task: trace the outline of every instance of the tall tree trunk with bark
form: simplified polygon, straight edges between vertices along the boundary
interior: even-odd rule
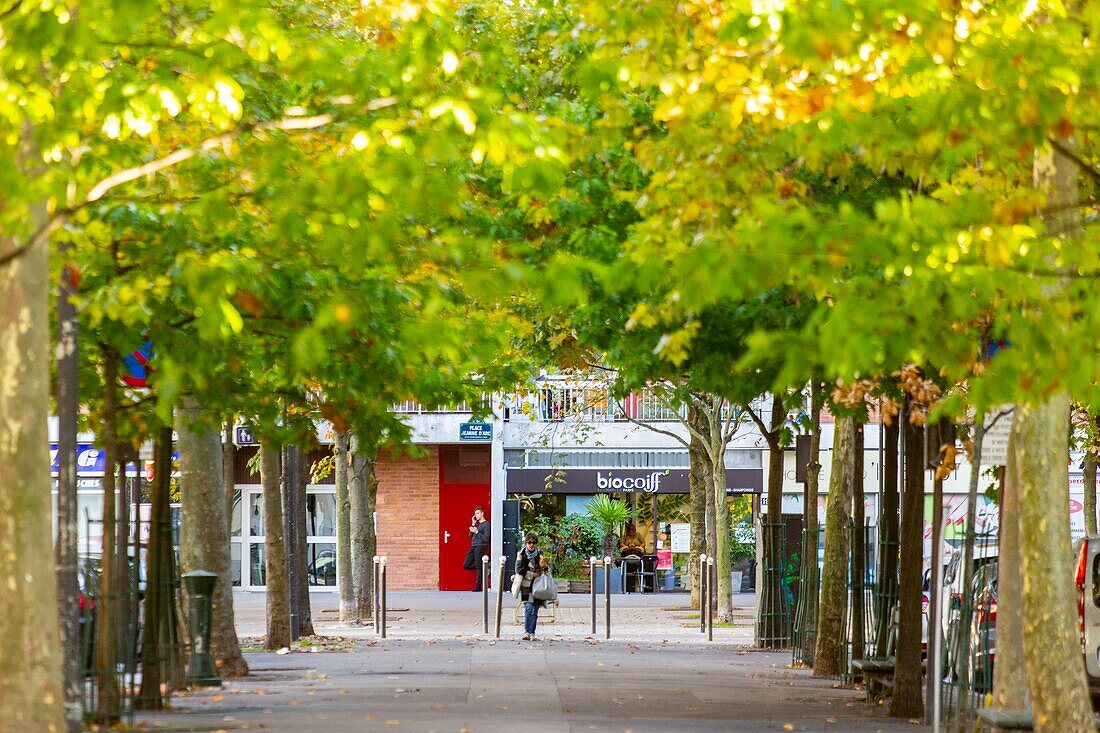
[[[66,719],[70,733],[79,733],[82,727],[82,643],[79,620],[80,611],[75,600],[79,594],[78,579],[78,526],[76,458],[79,404],[78,393],[78,328],[77,311],[72,299],[75,294],[72,268],[67,264],[62,271],[57,302],[58,322],[56,356],[57,380],[56,399],[58,423],[58,477],[57,532],[55,547]],[[67,243],[59,247],[63,257],[70,257],[73,244]]]
[[[1086,431],[1085,451],[1083,466],[1083,508],[1086,536],[1094,536],[1098,533],[1097,520],[1097,475],[1098,453],[1100,447],[1100,416],[1094,415],[1090,410],[1088,414],[1089,422]]]
[[[1013,427],[1014,448],[1020,483],[1019,541],[1022,555],[1023,599],[1021,617],[1023,621],[1023,644],[1036,731],[1082,732],[1094,730],[1088,687],[1081,662],[1081,647],[1076,625],[1076,598],[1072,579],[1071,540],[1063,509],[1069,502],[1067,471],[1069,398],[1064,392],[1037,406],[1017,405]]]
[[[230,420],[225,423],[225,431],[222,444],[222,479],[225,496],[225,514],[227,525],[227,536],[232,537],[233,509],[237,500],[236,481],[236,447],[233,441],[234,422]],[[244,510],[242,504],[242,520]]]
[[[353,618],[354,596],[352,577],[351,544],[350,530],[351,526],[350,511],[348,453],[349,447],[349,435],[345,432],[336,432],[334,446],[334,464],[337,522],[337,538],[336,557],[339,603],[339,621],[343,623],[349,622]]]
[[[1020,487],[1019,539],[1022,557],[1024,649],[1036,731],[1082,732],[1094,729],[1088,689],[1082,666],[1079,634],[1076,624],[1075,593],[1071,577],[1070,536],[1063,508],[1068,504],[1068,479],[1067,472],[1069,399],[1066,393],[1044,394],[1045,401],[1037,405],[1018,405],[1012,429]],[[1065,244],[1079,237],[1081,222],[1077,164],[1073,158],[1077,142],[1070,136],[1036,150],[1033,165],[1034,188],[1047,195],[1043,215],[1047,235],[1059,237]],[[1053,282],[1045,291],[1053,295],[1062,285]]]
[[[802,648],[802,663],[809,668],[813,666],[817,632],[820,583],[818,560],[819,531],[818,504],[821,465],[820,461],[821,413],[823,400],[821,383],[814,380],[811,384],[811,410],[810,445],[806,473],[804,504],[804,540],[802,564],[802,582],[801,597],[802,616],[800,620]]]
[[[700,578],[698,557],[707,551],[707,510],[711,484],[707,470],[708,462],[705,447],[695,433],[705,432],[705,419],[697,406],[693,403],[688,406],[688,422],[694,427],[688,449],[689,459],[689,490],[691,510],[690,527],[690,550],[688,564],[691,589],[691,608],[700,609]]]
[[[202,424],[203,408],[193,396],[186,396],[178,413],[177,425],[180,472],[182,520],[180,542],[180,567],[182,574],[199,569],[217,573],[212,604],[211,651],[220,675],[227,677],[240,677],[248,674],[248,667],[241,652],[236,632],[233,605],[229,532],[222,465],[222,443],[219,431],[210,424]]]
[[[296,533],[295,546],[297,550],[296,556],[291,560],[298,562],[295,580],[297,585],[299,633],[303,636],[314,636],[315,632],[312,623],[308,570],[311,559],[307,537],[311,533],[308,524],[309,517],[307,488],[309,483],[310,467],[307,457],[308,453],[294,445],[296,457],[294,464],[295,473],[292,477],[295,483],[294,490],[296,519],[293,524]]]
[[[373,617],[373,559],[377,552],[374,516],[377,482],[374,457],[361,454],[359,438],[353,434],[349,454],[349,482],[351,529],[352,581],[355,600],[354,621],[367,624]]]
[[[782,491],[784,467],[784,453],[780,440],[780,435],[786,420],[786,414],[781,394],[775,394],[773,399],[770,425],[764,434],[768,447],[768,511],[763,527],[763,548],[762,563],[764,567],[763,586],[759,591],[760,604],[758,609],[761,645],[766,648],[785,648],[789,640],[784,621],[785,597],[782,590],[781,541],[783,533],[782,522]]]
[[[1005,608],[1023,609],[1023,578],[1021,574],[1020,521],[1020,487],[1016,459],[1016,432],[1010,434],[1004,483],[1000,499],[1000,518],[998,536],[998,604]],[[1024,655],[1022,618],[1020,613],[1004,613],[997,619],[997,662],[994,667],[992,708],[1005,710],[1021,710],[1027,707],[1028,680]],[[972,459],[971,464],[977,466],[977,459]]]
[[[172,441],[172,429],[166,425],[159,430],[154,447],[154,474],[151,492],[150,528],[147,555],[147,582],[144,600],[144,622],[141,655],[141,685],[139,694],[135,700],[135,706],[142,710],[161,710],[164,706],[162,687],[167,678],[167,656],[173,652],[166,631],[177,620],[171,610],[175,608],[170,556],[172,545],[170,509],[170,493]]]
[[[0,266],[0,589],[0,731],[61,731],[67,729],[61,674],[60,635],[56,613],[58,599],[51,538],[51,500],[46,416],[49,408],[48,269],[46,245],[41,242]],[[15,250],[19,242],[0,235],[0,257]]]
[[[96,691],[95,710],[92,716],[99,723],[114,723],[119,719],[121,698],[117,675],[118,649],[118,600],[113,591],[117,584],[115,575],[124,571],[116,567],[114,551],[116,544],[116,472],[118,450],[116,434],[117,404],[117,377],[120,361],[117,353],[111,349],[103,347],[104,404],[101,440],[104,456],[101,571],[99,583],[100,591],[96,612],[96,654],[95,665]]]
[[[899,509],[898,470],[900,429],[899,417],[895,416],[892,422],[884,426],[883,476],[883,487],[880,526],[880,566],[879,570],[880,590],[878,597],[876,643],[876,657],[887,657],[890,640],[891,615],[898,596]]]
[[[922,718],[924,709],[921,658],[921,583],[923,555],[924,479],[922,429],[910,422],[908,408],[903,414],[902,426],[905,458],[901,516],[899,586],[899,613],[893,695],[888,712],[891,717]]]
[[[261,474],[265,535],[265,561],[267,620],[265,648],[271,652],[290,645],[291,640],[289,591],[287,567],[287,554],[284,534],[285,530],[280,487],[280,447],[269,438],[262,438],[260,447],[261,459]]]
[[[732,622],[731,575],[730,566],[731,519],[726,490],[726,471],[724,463],[724,442],[718,451],[720,459],[712,465],[712,485],[716,532],[715,570],[717,575],[717,603],[716,622]]]
[[[852,475],[852,507],[851,582],[852,589],[851,618],[851,655],[853,659],[862,659],[865,655],[865,640],[866,636],[864,583],[866,576],[866,537],[864,533],[865,511],[864,480],[864,458],[865,438],[862,415],[856,425],[853,468]]]
[[[844,620],[847,603],[848,547],[848,528],[851,505],[851,492],[855,444],[855,418],[839,417],[835,427],[830,486],[826,510],[825,543],[822,573],[818,628],[813,663],[813,677],[834,677],[840,675],[840,661],[844,640]]]

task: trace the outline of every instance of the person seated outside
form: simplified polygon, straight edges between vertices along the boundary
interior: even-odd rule
[[[638,534],[635,525],[631,523],[627,525],[626,532],[620,543],[620,555],[625,556],[633,555],[638,556],[646,554],[644,540],[642,536]]]

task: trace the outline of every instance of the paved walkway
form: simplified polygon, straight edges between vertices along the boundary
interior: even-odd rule
[[[502,731],[614,731],[625,733],[692,731],[925,731],[925,727],[883,717],[881,709],[864,704],[859,692],[839,687],[836,681],[813,679],[806,671],[790,669],[790,654],[751,651],[753,596],[740,596],[734,625],[715,629],[715,641],[707,642],[687,607],[687,595],[615,596],[611,640],[606,642],[601,619],[596,637],[591,634],[589,597],[565,595],[555,623],[540,621],[538,642],[521,642],[522,626],[511,624],[506,610],[501,640],[483,634],[480,595],[469,593],[392,593],[388,639],[377,639],[371,627],[351,627],[335,622],[336,596],[327,594],[312,596],[318,640],[286,654],[248,652],[252,676],[214,688],[174,696],[172,712],[138,715],[137,723],[151,730],[191,731],[254,730],[326,733],[361,731],[399,731],[471,733]],[[236,595],[240,632],[246,641],[263,629],[263,595]]]

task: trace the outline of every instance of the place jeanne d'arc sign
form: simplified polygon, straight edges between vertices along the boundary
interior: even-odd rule
[[[472,421],[460,424],[459,441],[484,442],[492,442],[492,424],[482,421]]]

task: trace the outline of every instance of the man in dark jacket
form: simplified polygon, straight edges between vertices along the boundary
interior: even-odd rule
[[[471,591],[480,592],[484,581],[482,576],[483,570],[482,557],[487,554],[490,540],[490,523],[485,519],[483,507],[477,506],[474,511],[469,530],[471,537],[471,546],[463,566],[467,569],[475,569],[477,573],[477,578],[475,586]]]

